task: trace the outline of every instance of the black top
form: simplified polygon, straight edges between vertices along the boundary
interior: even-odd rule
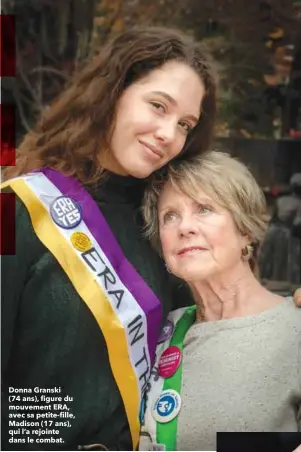
[[[293,452],[301,443],[301,433],[277,433],[217,433],[217,452]]]
[[[21,201],[16,199],[16,256],[3,256],[1,269],[2,278],[2,450],[76,450],[79,445],[103,444],[109,449],[131,450],[131,438],[121,398],[110,368],[107,350],[104,338],[91,312],[78,294],[54,257],[35,235],[28,212]],[[141,234],[142,222],[140,208],[145,182],[131,178],[109,175],[96,187],[88,189],[97,203],[110,226],[125,255],[162,302],[165,317],[170,310],[193,302],[183,283],[180,288],[178,280],[172,280],[161,259]],[[69,407],[75,417],[72,421],[72,428],[57,427],[64,444],[10,443],[8,431],[19,427],[8,426],[8,388],[50,388],[55,386],[63,388],[61,395],[72,397]],[[23,433],[14,438],[39,437],[36,435]],[[28,405],[22,394],[18,405]]]

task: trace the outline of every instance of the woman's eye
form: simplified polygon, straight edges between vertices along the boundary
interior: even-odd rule
[[[192,127],[189,123],[182,121],[180,121],[179,124],[185,131],[185,132],[189,133],[192,129]]]
[[[211,206],[205,205],[199,205],[199,212],[203,214],[207,214],[211,212],[212,212],[212,210]]]
[[[168,212],[164,215],[163,220],[163,222],[166,223],[171,221],[176,218],[176,214],[173,212]]]
[[[158,102],[152,101],[151,104],[155,109],[160,111],[165,112],[166,110],[166,108],[164,104]]]

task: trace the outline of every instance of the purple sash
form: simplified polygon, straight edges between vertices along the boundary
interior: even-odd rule
[[[153,365],[155,357],[155,352],[160,330],[162,318],[162,307],[158,298],[148,286],[130,262],[126,258],[123,252],[97,204],[79,182],[74,177],[67,177],[55,170],[43,168],[39,170],[65,195],[75,200],[82,207],[82,218],[96,240],[104,252],[122,282],[132,294],[146,315],[147,325],[147,335],[150,358]]]

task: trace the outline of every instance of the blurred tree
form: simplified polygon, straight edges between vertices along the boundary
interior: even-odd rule
[[[114,0],[65,0],[61,2],[54,0],[2,0],[2,12],[16,14],[17,22],[17,81],[4,80],[4,98],[13,99],[17,106],[21,133],[29,128],[38,114],[62,88],[74,69],[98,50],[105,41],[116,33],[135,25],[157,24],[180,27],[206,43],[218,62],[221,82],[219,133],[223,135],[240,135],[248,137],[278,137],[287,135],[300,127],[300,53],[301,31],[301,2],[297,0],[201,0]]]
[[[300,95],[300,69],[297,69],[297,43],[301,36],[301,2],[294,0],[260,0],[251,2],[247,0],[170,0],[161,0],[155,9],[154,3],[147,0],[137,0],[135,3],[137,16],[140,6],[148,11],[148,23],[152,22],[178,26],[187,30],[206,43],[218,62],[221,79],[219,132],[225,135],[240,135],[248,137],[278,137],[287,135],[292,125],[296,127],[300,106],[298,102]],[[268,82],[271,78],[277,79],[272,90]],[[295,52],[291,52],[290,48],[295,48]]]
[[[17,135],[19,136],[31,127],[37,115],[41,112],[63,87],[69,75],[81,61],[90,56],[95,10],[95,0],[65,0],[61,2],[54,0],[2,0],[2,12],[8,14],[14,14],[16,18],[17,75],[14,80],[3,80],[2,91],[6,103],[13,102],[17,108]]]
[[[202,5],[196,0],[189,1],[190,7],[182,10],[188,27],[194,29],[198,37],[205,39],[210,46],[210,37],[219,35],[223,37],[213,51],[222,68],[221,93],[221,124],[228,124],[228,133],[237,135],[261,137],[286,135],[300,106],[295,105],[294,113],[290,114],[293,96],[300,96],[300,89],[297,94],[296,87],[300,80],[300,72],[292,70],[298,59],[288,54],[289,48],[295,46],[301,36],[300,9],[293,0],[261,0],[254,2],[246,0],[228,0],[202,1]],[[277,82],[271,93],[265,75],[277,78]],[[290,89],[292,79],[294,82],[294,90]]]

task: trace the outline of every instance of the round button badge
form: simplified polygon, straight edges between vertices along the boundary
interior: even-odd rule
[[[70,239],[72,244],[78,251],[83,252],[88,251],[91,247],[91,241],[89,237],[84,233],[80,232],[75,232],[71,235]]]
[[[161,423],[165,423],[169,422],[175,418],[178,414],[181,408],[181,398],[177,391],[173,390],[164,390],[156,401],[153,408],[152,413],[153,417],[157,422]]]
[[[76,227],[80,223],[82,219],[82,214],[80,205],[76,201],[69,197],[64,196],[60,196],[54,200],[50,207],[50,213],[53,220],[57,225],[65,229],[72,229]]]
[[[164,378],[168,378],[172,376],[177,370],[181,362],[181,351],[179,347],[175,346],[170,346],[163,352],[159,360],[158,367],[158,375]]]
[[[174,328],[174,325],[172,321],[168,320],[167,319],[166,324],[165,324],[159,337],[158,344],[159,344],[167,340],[172,336]]]

